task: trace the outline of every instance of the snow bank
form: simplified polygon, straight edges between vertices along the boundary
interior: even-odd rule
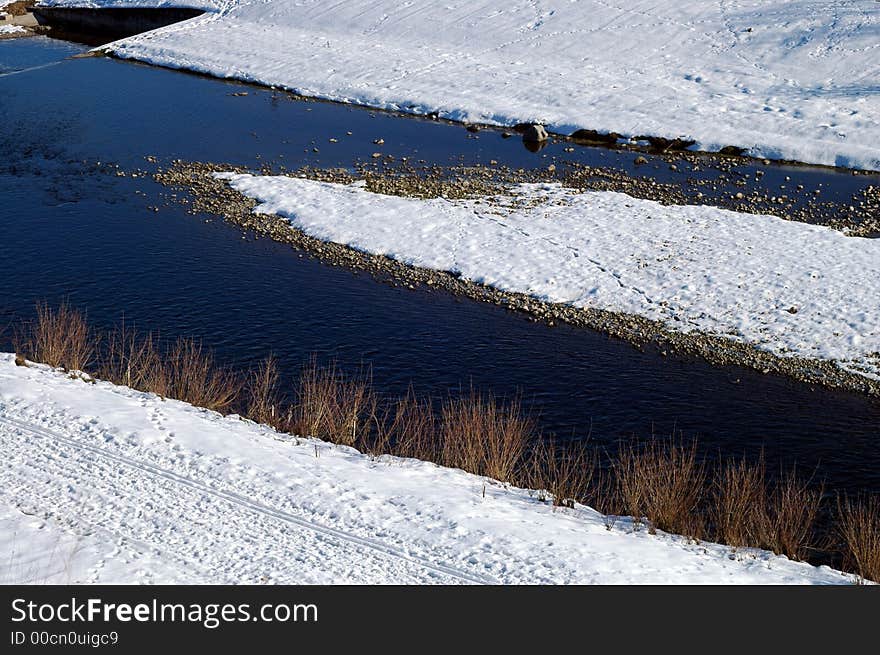
[[[350,449],[310,440],[292,440],[257,425],[106,383],[87,384],[39,366],[15,367],[10,353],[0,355],[0,443],[5,461],[0,473],[0,563],[0,582],[204,583],[847,583],[853,579],[827,567],[815,567],[757,550],[729,548],[641,530],[635,534],[626,520],[607,530],[602,516],[585,506],[557,511],[520,490],[503,488],[472,475],[422,462],[385,457],[377,462]]]
[[[751,344],[778,355],[834,360],[849,371],[880,378],[880,239],[851,238],[831,229],[767,216],[740,213],[708,206],[669,206],[612,192],[579,193],[555,184],[522,184],[512,190],[513,196],[482,200],[410,199],[370,193],[361,188],[294,178],[223,174],[233,188],[261,202],[255,211],[288,217],[292,225],[317,238],[392,257],[415,266],[457,272],[467,278],[508,291],[529,294],[546,301],[640,315],[681,331],[699,330]]]
[[[304,95],[418,113],[434,112],[459,120],[506,124],[537,119],[564,134],[581,127],[624,134],[690,138],[707,151],[735,144],[753,155],[880,170],[880,4],[874,1],[753,0],[644,2],[496,0],[409,1],[355,0],[344,2],[256,0],[177,0],[183,6],[216,6],[217,12],[112,45],[115,55],[227,77],[291,88]],[[175,0],[53,0],[56,5],[153,6]]]

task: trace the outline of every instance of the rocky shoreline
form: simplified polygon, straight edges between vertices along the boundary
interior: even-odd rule
[[[752,345],[701,332],[677,332],[658,322],[633,315],[545,302],[524,294],[503,291],[458,277],[448,272],[412,267],[387,257],[365,253],[344,245],[319,240],[291,227],[288,221],[278,216],[251,213],[257,203],[229,187],[225,182],[214,178],[212,173],[224,171],[249,172],[238,166],[176,161],[153,174],[156,180],[171,191],[167,201],[187,203],[191,214],[213,214],[257,237],[267,237],[307,253],[326,263],[368,273],[385,283],[412,288],[434,289],[501,306],[549,324],[562,323],[593,329],[627,341],[640,348],[656,348],[661,355],[673,354],[697,356],[713,364],[743,366],[768,374],[783,375],[804,383],[853,391],[880,398],[880,381],[844,371],[831,361],[779,356],[760,350]],[[295,175],[317,180],[346,183],[365,178],[369,190],[397,195],[429,197],[442,194],[448,197],[470,197],[497,192],[496,175],[451,176],[385,175],[367,170],[321,169],[304,168],[297,171]],[[518,181],[529,181],[514,174]],[[263,174],[274,173],[267,168]]]
[[[0,40],[5,40],[29,37],[41,32],[41,30],[32,14],[28,13],[28,8],[35,4],[35,0],[17,0],[0,7]]]
[[[473,139],[497,137],[522,139],[524,147],[538,153],[551,144],[562,145],[565,153],[575,152],[578,147],[595,148],[612,153],[627,153],[633,156],[633,169],[645,172],[637,176],[617,165],[591,166],[551,156],[545,168],[511,169],[499,165],[459,167],[467,178],[491,176],[496,182],[559,182],[580,189],[617,191],[667,204],[708,204],[744,213],[767,214],[788,220],[827,226],[851,236],[880,238],[880,171],[839,168],[782,159],[761,159],[746,155],[742,149],[729,146],[717,151],[690,150],[692,142],[652,136],[636,136],[628,139],[583,129],[567,135],[544,131],[545,139],[533,142],[521,136],[530,125],[520,124],[510,127],[473,123],[462,123],[439,116],[415,116],[406,112],[363,107],[367,111],[463,127]],[[867,179],[857,192],[848,197],[830,201],[822,182],[817,185],[792,181],[802,170],[827,172]],[[414,172],[426,161],[403,157],[397,160],[380,149],[369,160],[358,162],[354,167],[362,177],[368,173],[399,176],[401,172]],[[272,87],[273,98],[285,97],[294,102],[339,104]],[[777,186],[764,183],[765,171],[784,166],[792,171]],[[119,58],[111,52],[98,49],[87,55]],[[247,82],[236,82],[242,88],[265,89],[263,85]],[[436,167],[425,166],[417,174],[422,177]],[[194,76],[213,77],[204,73],[183,71]],[[663,181],[663,173],[674,175],[673,181]],[[283,166],[278,166],[274,173],[287,173]],[[248,90],[231,94],[248,96]],[[313,141],[315,153],[319,144]],[[444,167],[447,172],[456,167]]]

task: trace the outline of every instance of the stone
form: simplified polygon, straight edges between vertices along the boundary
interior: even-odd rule
[[[695,144],[695,140],[681,139],[682,138],[668,139],[663,137],[651,136],[641,136],[636,138],[637,141],[646,140],[650,145],[650,151],[658,153],[662,153],[670,151],[683,151]]]
[[[595,143],[611,145],[616,144],[619,138],[620,138],[618,134],[613,132],[606,134],[601,133],[595,130],[582,129],[578,129],[570,135],[570,138],[576,141],[587,143]]]
[[[530,125],[522,132],[524,141],[535,142],[542,142],[547,140],[549,136],[543,125],[537,124]]]

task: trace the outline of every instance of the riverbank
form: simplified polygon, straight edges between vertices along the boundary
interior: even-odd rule
[[[37,22],[32,14],[28,13],[27,9],[34,4],[37,0],[0,0],[0,39],[18,38],[34,34],[37,27]]]
[[[562,135],[586,128],[612,140],[639,140],[651,135],[704,151],[739,150],[753,156],[870,170],[880,170],[880,107],[873,82],[878,76],[874,35],[879,17],[868,0],[848,4],[767,2],[758,6],[738,1],[714,5],[674,2],[634,11],[600,2],[546,3],[541,9],[519,0],[499,9],[495,2],[445,5],[352,2],[329,11],[325,3],[233,2],[179,2],[208,10],[204,16],[112,44],[105,49],[118,57],[292,90],[302,95],[475,123],[506,125],[535,121]],[[127,7],[157,6],[156,0],[50,0],[50,6]]]
[[[464,275],[407,264],[408,257],[370,253],[369,248],[355,247],[326,238],[317,238],[294,225],[287,218],[270,213],[254,212],[259,203],[215,177],[215,172],[231,170],[229,166],[202,164],[180,163],[157,174],[155,179],[170,188],[191,194],[192,211],[215,214],[241,228],[309,252],[325,262],[367,272],[392,283],[440,290],[503,306],[549,323],[562,322],[597,330],[628,341],[640,347],[653,345],[665,353],[687,353],[701,357],[714,364],[732,364],[749,367],[765,373],[781,374],[803,382],[880,396],[880,381],[872,371],[869,357],[864,371],[853,361],[845,368],[831,359],[799,356],[796,352],[772,352],[773,345],[760,347],[744,336],[734,337],[708,332],[689,321],[675,327],[666,322],[630,312],[609,310],[600,306],[576,306],[569,302],[556,302],[484,282],[476,282]],[[370,178],[370,188],[382,195],[394,193],[404,196],[418,195],[418,178],[406,178],[398,185],[393,178],[377,176]],[[347,171],[310,169],[298,172],[308,179],[345,184],[353,183],[357,176]],[[469,183],[457,182],[458,192],[466,197],[499,189],[484,180],[476,179]],[[429,180],[421,190],[429,195],[452,191],[457,184],[443,186]],[[617,293],[627,295],[625,288],[610,292],[608,302],[613,307]],[[682,306],[685,314],[694,315],[693,308]],[[796,308],[785,316],[792,317],[801,309]],[[186,200],[185,196],[178,195],[174,201]]]
[[[8,3],[0,2],[0,40],[16,38],[20,38],[33,35],[39,29],[36,21],[31,14],[25,13],[25,7],[33,3],[25,2],[20,2]]]
[[[0,436],[8,464],[0,475],[3,575],[5,583],[250,583],[635,584],[853,584],[857,577],[748,548],[736,549],[637,527],[621,516],[612,520],[581,504],[558,508],[532,492],[426,462],[389,456],[370,457],[348,447],[278,433],[264,426],[103,382],[88,383],[41,365],[15,366],[12,355],[0,354]]]

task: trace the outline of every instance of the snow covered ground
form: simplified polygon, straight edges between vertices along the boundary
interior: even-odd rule
[[[0,25],[0,36],[16,34],[22,33],[26,33],[27,31],[24,27],[17,25]]]
[[[194,6],[211,10],[203,16],[113,44],[111,50],[118,56],[293,89],[305,95],[419,113],[435,112],[457,120],[508,124],[535,119],[564,134],[581,127],[624,134],[691,138],[703,149],[715,150],[729,144],[746,148],[752,155],[880,170],[880,5],[874,0],[671,0],[667,2],[596,0],[465,0],[429,1],[353,0],[346,2],[255,0],[44,0],[44,4],[75,6]]]
[[[42,366],[16,367],[11,354],[0,354],[0,443],[5,461],[0,473],[0,583],[467,583],[848,583],[853,579],[827,567],[814,567],[761,551],[691,543],[680,537],[636,531],[622,519],[609,531],[601,515],[584,506],[559,511],[518,489],[506,489],[473,475],[423,462],[386,457],[376,461],[345,447],[283,436],[255,424],[105,383],[88,384]]]
[[[848,237],[832,229],[767,216],[740,213],[709,206],[669,206],[612,192],[580,193],[555,184],[524,184],[513,188],[512,195],[478,200],[414,199],[369,193],[358,183],[351,186],[284,177],[220,174],[238,191],[259,201],[257,212],[280,215],[311,236],[387,256],[415,266],[461,273],[463,277],[508,291],[529,294],[541,300],[639,315],[665,323],[669,328],[685,332],[699,330],[754,345],[781,356],[798,356],[837,361],[845,370],[880,379],[880,239]]]

